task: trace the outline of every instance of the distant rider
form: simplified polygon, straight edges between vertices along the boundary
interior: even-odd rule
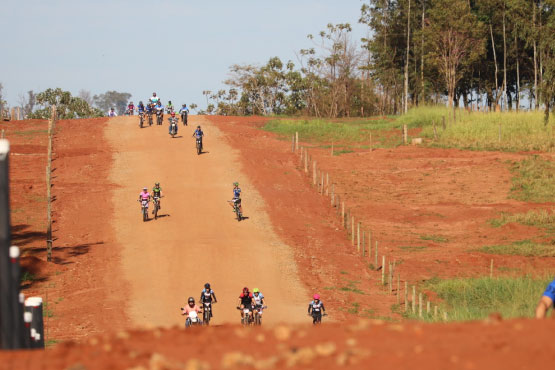
[[[244,287],[239,297],[239,304],[238,308],[240,309],[242,319],[244,316],[243,308],[249,308],[252,314],[253,298],[253,294],[249,292],[249,291],[248,287]]]
[[[162,197],[162,190],[159,182],[156,182],[152,190],[152,197],[153,199],[157,199],[158,203],[158,207],[161,211],[161,202],[160,198]]]
[[[555,297],[555,280],[553,280],[547,287],[540,300],[537,306],[535,315],[537,319],[542,319],[546,317],[549,309],[554,307]]]
[[[176,122],[175,123],[175,125],[176,135],[178,131],[178,120],[176,116],[175,112],[172,111],[171,113],[171,117],[169,119],[169,126],[168,131],[169,129],[169,134],[171,134],[172,123]]]
[[[145,110],[145,107],[142,101],[140,101],[137,107],[138,114],[140,115],[144,114]]]
[[[158,101],[155,106],[156,113],[160,112],[160,115],[163,122],[164,111],[164,108],[161,102],[162,101]]]
[[[325,311],[324,305],[320,299],[320,295],[318,294],[314,294],[313,299],[314,300],[309,303],[308,309],[308,313],[310,317],[311,315],[313,319],[313,324],[319,323],[321,322],[322,314],[326,312]]]
[[[262,310],[262,308],[265,304],[265,299],[264,295],[260,292],[258,288],[254,288],[253,291],[253,302],[255,309],[259,309]]]
[[[174,110],[173,103],[172,105],[171,99],[166,106],[166,109],[167,113],[172,113]]]
[[[114,108],[112,107],[108,113],[108,116],[111,117],[116,117],[117,115],[117,113],[116,113]]]
[[[187,121],[189,112],[189,110],[186,104],[183,104],[179,111],[180,115],[181,115],[182,121],[184,125],[187,125]]]
[[[231,207],[234,208],[234,205],[236,202],[241,212],[242,213],[243,213],[242,209],[241,200],[241,189],[239,188],[239,184],[238,182],[234,182],[233,185],[234,186],[233,191],[233,198],[230,202]]]
[[[150,199],[150,195],[147,187],[144,187],[142,191],[139,195],[139,201],[141,204],[141,212],[142,210],[142,202],[144,201],[148,202],[146,204],[147,209],[148,207],[148,203]]]
[[[204,288],[201,292],[200,300],[199,300],[201,304],[208,303],[209,303],[211,308],[212,303],[217,303],[217,300],[214,292],[211,288],[209,283],[204,284]],[[212,309],[210,309],[210,317],[214,316],[212,315]]]
[[[200,124],[194,132],[192,136],[195,137],[197,138],[195,139],[200,139],[201,150],[203,147],[203,138],[204,134],[202,130]]]
[[[149,99],[150,103],[156,105],[154,104],[158,103],[160,100],[159,96],[158,98],[156,92],[153,92],[153,96]]]
[[[201,310],[195,303],[195,301],[193,297],[189,297],[188,299],[188,303],[185,307],[181,308],[182,312],[182,315],[184,315],[188,316],[190,312],[196,312],[198,315],[201,311]],[[188,318],[186,321],[186,327],[189,327],[191,324]],[[199,317],[199,321],[200,323],[200,319]]]
[[[128,109],[128,114],[132,116],[134,115],[135,106],[134,105],[132,101],[128,104],[127,111]]]

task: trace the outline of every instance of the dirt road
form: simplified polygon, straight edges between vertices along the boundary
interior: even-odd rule
[[[179,136],[172,139],[167,132],[167,124],[139,129],[137,117],[117,117],[109,123],[106,134],[116,152],[109,180],[118,185],[112,200],[115,210],[112,221],[118,243],[123,248],[121,256],[124,274],[131,287],[130,302],[124,309],[135,325],[168,326],[185,322],[179,311],[190,295],[198,300],[204,283],[210,282],[217,295],[218,303],[214,308],[214,324],[239,322],[239,312],[235,309],[237,298],[243,286],[258,287],[267,298],[268,309],[265,313],[264,323],[307,321],[305,308],[309,295],[299,282],[292,252],[274,233],[261,197],[241,171],[239,153],[226,144],[219,130],[202,117],[191,117],[188,127],[180,126]],[[142,223],[139,204],[136,200],[143,185],[151,188],[156,181],[160,182],[163,192],[161,218]],[[235,220],[231,208],[226,201],[231,198],[233,181],[238,181],[243,191],[244,215],[249,218],[241,222]],[[205,135],[205,153],[197,156],[191,135],[197,124],[202,125]]]

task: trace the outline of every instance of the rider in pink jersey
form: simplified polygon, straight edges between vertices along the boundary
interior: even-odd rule
[[[150,195],[147,187],[144,187],[142,191],[139,195],[139,200],[148,200],[150,199]]]

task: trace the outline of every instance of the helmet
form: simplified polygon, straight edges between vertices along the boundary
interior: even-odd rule
[[[155,186],[159,186],[160,184],[161,183],[157,182],[156,181]]]
[[[243,289],[243,293],[249,293],[249,291],[248,287],[244,287]]]
[[[183,107],[187,106],[185,105],[187,104],[182,104]]]
[[[235,186],[239,186],[239,183],[238,182],[234,182],[233,185]]]
[[[168,104],[171,104],[171,100],[170,101],[169,99]]]
[[[153,96],[156,96],[156,92],[153,92]]]
[[[253,291],[253,293],[259,293],[259,289],[258,288],[254,288]]]
[[[132,100],[129,104],[133,104]]]
[[[196,127],[199,129],[202,127],[200,125]]]
[[[193,297],[189,297],[188,299],[188,303],[194,303],[195,301]]]
[[[143,102],[141,101],[140,100],[139,105],[143,105]]]
[[[147,187],[143,187],[143,190],[148,190],[148,188]]]
[[[314,294],[313,299],[316,300],[320,300],[320,295],[318,294]]]
[[[173,117],[175,117],[175,112],[172,112],[171,115]]]
[[[210,289],[210,285],[211,284],[207,283],[204,285],[205,289]]]

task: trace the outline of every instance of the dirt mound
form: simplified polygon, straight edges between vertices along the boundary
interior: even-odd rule
[[[388,369],[515,369],[543,367],[555,361],[555,342],[551,339],[555,327],[555,320],[535,321],[516,320],[507,322],[489,321],[450,325],[392,324],[377,320],[366,320],[342,325],[330,324],[315,328],[308,326],[261,328],[252,329],[230,326],[188,329],[161,329],[146,331],[123,331],[113,335],[89,338],[86,343],[78,344],[71,342],[61,344],[51,351],[27,353],[22,352],[0,353],[1,369],[164,369],[231,369],[248,368],[265,369],[298,368],[327,369],[344,367],[362,369],[377,367]]]

